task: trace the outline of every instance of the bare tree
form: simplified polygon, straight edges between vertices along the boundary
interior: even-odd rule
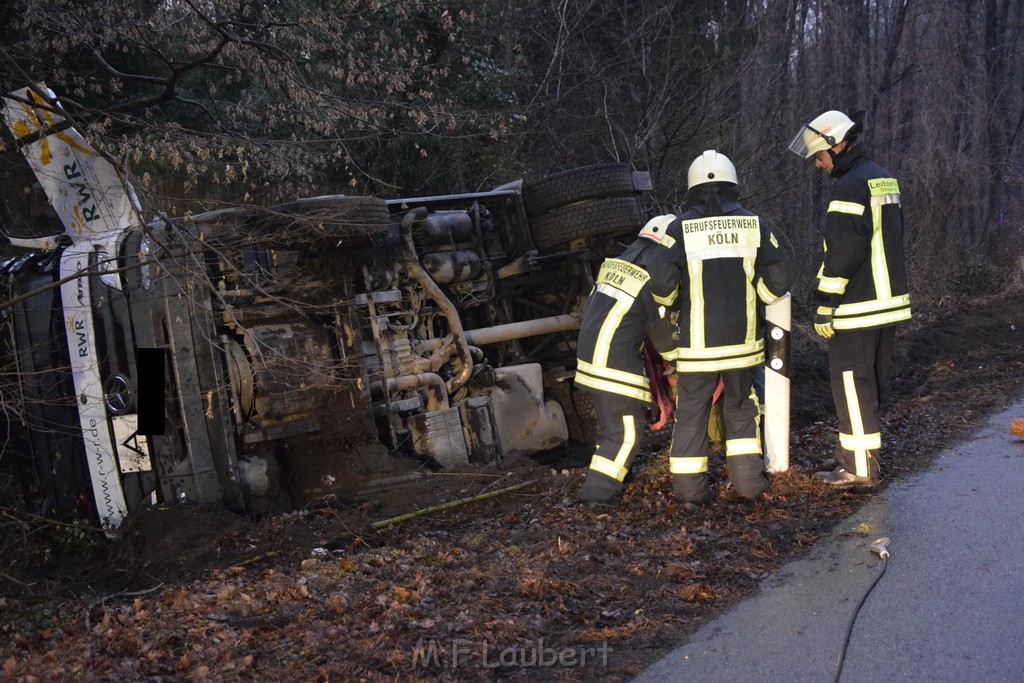
[[[220,188],[236,202],[284,198],[312,185],[376,193],[417,192],[452,183],[451,169],[477,166],[485,178],[499,158],[500,136],[516,124],[505,92],[507,76],[498,66],[503,48],[487,18],[468,7],[451,9],[421,0],[387,3],[365,0],[315,3],[246,1],[232,5],[195,3],[188,0],[155,4],[108,0],[42,2],[14,0],[0,53],[4,93],[30,83],[46,83],[58,91],[70,121],[100,148],[125,161],[143,192],[157,177],[183,177],[186,192],[202,186]]]
[[[1024,123],[1020,2],[953,0],[739,0],[665,1],[467,0],[457,2],[347,0],[341,3],[244,2],[229,9],[182,1],[147,7],[120,0],[46,3],[18,0],[0,52],[7,85],[44,80],[60,88],[70,117],[129,167],[139,188],[158,194],[202,195],[236,203],[260,203],[316,187],[321,191],[387,194],[482,188],[503,172],[534,176],[594,161],[623,160],[653,171],[659,205],[666,209],[682,202],[687,165],[704,148],[718,147],[736,160],[749,202],[781,224],[798,261],[813,262],[827,182],[783,150],[796,125],[826,108],[868,110],[868,144],[904,183],[913,265],[933,260],[937,242],[967,240],[976,254],[997,260],[1018,234],[1006,207],[1014,197]]]

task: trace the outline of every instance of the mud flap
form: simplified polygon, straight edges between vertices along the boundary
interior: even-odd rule
[[[488,390],[490,397],[502,452],[505,456],[518,454],[525,455],[541,452],[562,446],[568,441],[568,430],[563,410],[560,404],[553,400],[545,400],[541,366],[537,364],[524,364],[495,369],[496,385]]]

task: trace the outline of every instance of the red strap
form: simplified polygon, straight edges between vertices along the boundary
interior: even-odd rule
[[[646,373],[650,383],[652,398],[652,404],[645,409],[647,429],[651,431],[657,431],[663,428],[674,416],[675,404],[674,397],[675,375],[665,375],[665,370],[672,367],[658,353],[649,340],[645,340],[643,352]]]

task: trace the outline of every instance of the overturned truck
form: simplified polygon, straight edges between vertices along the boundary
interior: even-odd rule
[[[7,376],[15,379],[19,420],[11,420],[8,438],[30,503],[47,513],[88,515],[109,526],[140,506],[159,501],[222,502],[237,510],[255,513],[373,494],[417,476],[414,467],[443,468],[544,451],[587,438],[587,397],[574,389],[575,331],[599,261],[622,248],[616,237],[635,232],[644,221],[641,197],[650,178],[618,162],[572,169],[527,185],[518,180],[488,192],[388,200],[338,195],[301,199],[277,206],[227,208],[178,219],[161,215],[143,225],[131,187],[72,128],[51,136],[55,100],[26,89],[6,97],[5,119],[62,221],[60,232],[40,232],[7,214],[2,231],[13,244],[31,249],[0,264],[8,288],[2,322]]]

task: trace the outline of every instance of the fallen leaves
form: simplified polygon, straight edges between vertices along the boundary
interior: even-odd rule
[[[692,565],[675,562],[671,562],[665,568],[665,574],[670,580],[681,583],[692,581],[698,574],[697,570]]]
[[[326,598],[325,603],[331,610],[334,614],[339,615],[345,614],[349,608],[349,601],[347,595],[343,593],[337,592],[331,594]]]
[[[718,597],[709,583],[692,583],[681,588],[679,595],[684,601],[691,602],[708,602],[716,600]]]
[[[815,542],[864,499],[828,490],[809,476],[834,446],[835,426],[823,419],[794,432],[790,471],[774,475],[765,499],[754,504],[738,500],[723,486],[722,457],[713,458],[711,475],[719,489],[719,501],[710,509],[688,510],[674,504],[664,445],[638,456],[620,509],[594,516],[575,505],[582,477],[545,477],[535,495],[509,498],[433,518],[422,518],[384,532],[328,543],[346,511],[267,518],[260,528],[274,544],[259,546],[246,557],[225,557],[225,566],[143,596],[112,598],[91,608],[88,631],[81,616],[90,602],[69,603],[58,616],[44,619],[32,630],[0,622],[2,678],[15,680],[87,678],[119,680],[320,680],[436,679],[445,672],[413,669],[411,655],[418,641],[490,643],[498,650],[540,640],[557,649],[585,643],[616,643],[615,654],[601,671],[551,669],[551,679],[628,679],[656,652],[686,635],[703,618],[753,589],[785,560]],[[947,442],[968,409],[979,415],[983,409],[960,405],[965,400],[996,404],[1024,377],[1019,345],[990,372],[964,377],[965,364],[928,370],[929,382],[949,382],[957,401],[936,392],[928,402],[915,402],[911,389],[884,417],[883,436],[901,455],[887,463],[891,471],[912,456],[922,458]],[[214,544],[224,551],[251,542],[253,532],[221,534]],[[482,670],[469,668],[452,673],[452,680],[490,680]],[[536,471],[511,472],[505,483],[534,478]],[[4,614],[19,612],[21,598],[7,597]],[[324,548],[312,558],[310,548]]]
[[[187,589],[181,589],[168,596],[170,603],[170,609],[178,611],[185,611],[191,609],[193,602],[190,594]]]

